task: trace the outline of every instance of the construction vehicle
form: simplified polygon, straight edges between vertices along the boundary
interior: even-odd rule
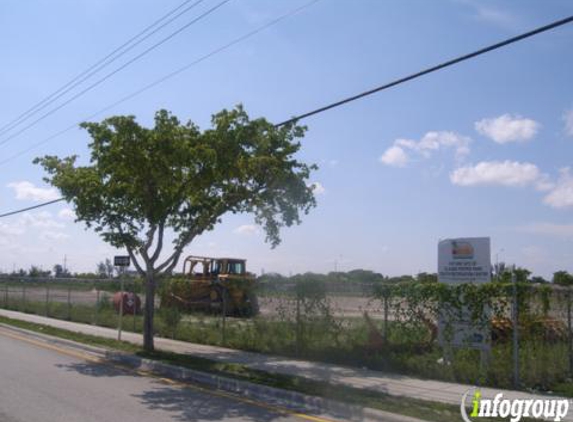
[[[175,307],[183,311],[204,311],[228,316],[251,317],[259,313],[258,301],[255,292],[255,275],[246,271],[246,259],[220,258],[196,256],[188,256],[183,262],[183,274],[181,278],[174,278],[165,285],[161,292],[161,307]]]

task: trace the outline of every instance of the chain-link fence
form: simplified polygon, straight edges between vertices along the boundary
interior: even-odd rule
[[[464,296],[478,307],[490,307],[487,324],[491,332],[491,351],[485,366],[481,351],[469,348],[457,348],[447,351],[438,343],[438,319],[441,302],[456,300],[439,283],[393,285],[370,283],[343,283],[317,281],[309,277],[277,283],[259,283],[253,293],[256,298],[258,311],[255,316],[234,312],[232,302],[238,299],[222,293],[184,307],[162,304],[158,291],[154,324],[157,335],[184,341],[224,346],[239,349],[370,368],[445,380],[510,388],[515,385],[513,327],[517,326],[517,357],[519,365],[519,387],[558,391],[571,383],[573,371],[573,344],[571,318],[573,299],[573,288],[545,285],[540,286],[520,284],[517,290],[517,325],[512,318],[512,290],[508,286],[487,290],[465,291]],[[2,308],[84,323],[114,328],[118,326],[117,299],[114,307],[114,295],[122,288],[119,280],[95,280],[3,278],[0,282],[0,304]],[[141,332],[144,318],[124,301],[126,311],[122,323],[124,330]],[[134,294],[145,303],[141,280],[126,279],[123,291]],[[136,296],[125,295],[126,302]]]

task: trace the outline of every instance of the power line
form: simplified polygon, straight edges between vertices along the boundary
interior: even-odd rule
[[[185,0],[185,1],[151,24],[117,48],[66,83],[17,117],[0,128],[0,135],[6,133],[44,108],[96,73],[116,60],[166,26],[205,0],[199,0],[176,15],[161,25],[151,32],[149,31],[193,0]]]
[[[53,200],[33,206],[17,210],[2,214],[0,214],[0,218],[6,217],[24,212],[42,207],[65,200],[65,198],[60,198]]]
[[[46,118],[102,83],[120,71],[124,69],[150,52],[174,37],[195,23],[214,12],[225,4],[232,0],[224,0],[219,3],[161,40],[145,50],[119,67],[93,83],[58,106],[52,109],[18,131],[9,136],[0,142],[0,146],[8,142]]]
[[[378,92],[403,83],[461,62],[522,40],[558,27],[573,22],[573,15],[563,19],[511,38],[445,62],[391,82],[361,93],[327,105],[276,124],[275,127],[280,127],[320,113]],[[0,218],[51,204],[65,199],[60,197],[60,199],[37,205],[32,207],[14,211],[6,214],[0,215]]]
[[[147,85],[86,117],[81,121],[87,121],[118,105],[123,103],[176,76],[194,66],[202,62],[263,31],[296,14],[322,0],[313,0],[278,17],[261,26],[238,37],[226,44],[213,50],[190,63],[152,82]],[[17,153],[0,161],[0,166],[5,164],[50,141],[77,127],[80,122],[73,124]]]
[[[277,126],[285,125],[326,111],[392,87],[453,65],[506,46],[541,33],[551,30],[569,23],[573,22],[573,15],[514,37],[505,40],[464,55],[450,60],[388,83],[358,94],[327,105],[311,111],[281,122]]]

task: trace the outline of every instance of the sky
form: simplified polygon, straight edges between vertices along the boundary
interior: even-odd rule
[[[492,260],[523,266],[548,279],[555,270],[573,271],[573,54],[573,23],[544,34],[307,119],[308,130],[297,158],[320,167],[311,177],[318,204],[300,225],[282,230],[282,243],[273,250],[250,215],[226,215],[216,229],[201,236],[185,249],[185,254],[244,257],[250,271],[289,273],[368,269],[392,276],[437,271],[437,243],[444,238],[490,236]],[[204,129],[209,127],[211,114],[242,103],[249,115],[277,122],[573,14],[573,3],[567,0],[534,1],[414,0],[321,0],[265,30],[191,67],[174,77],[118,105],[106,108],[128,95],[309,1],[301,0],[231,0],[116,74],[27,129],[27,125],[217,4],[221,0],[205,0],[51,106],[9,131],[0,130],[0,214],[60,197],[57,191],[43,181],[43,170],[31,161],[37,156],[78,154],[83,161],[89,159],[89,136],[76,125],[84,120],[99,121],[112,115],[135,115],[142,125],[151,125],[155,111],[167,108],[183,121],[192,120]],[[53,0],[7,0],[0,3],[0,128],[7,124],[179,4],[183,0]],[[98,262],[126,252],[114,250],[80,222],[74,222],[73,204],[60,203],[0,220],[0,271],[39,265],[46,269],[65,262],[70,271],[94,271]]]

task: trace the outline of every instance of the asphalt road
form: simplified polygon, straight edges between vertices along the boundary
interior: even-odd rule
[[[0,422],[105,422],[109,421],[126,422],[200,421],[254,421],[271,422],[304,421],[299,416],[281,414],[276,411],[190,387],[177,386],[156,378],[140,375],[112,366],[96,363],[6,336],[0,329]]]

